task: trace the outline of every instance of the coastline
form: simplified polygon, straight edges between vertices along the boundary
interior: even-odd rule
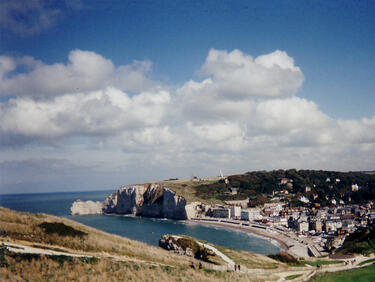
[[[270,232],[262,232],[252,227],[248,226],[233,225],[233,224],[220,221],[216,221],[197,219],[189,219],[188,222],[192,222],[205,225],[208,225],[227,228],[237,230],[253,235],[257,236],[269,241],[273,244],[274,244],[280,248],[280,250],[290,253],[290,251],[288,245],[281,239],[277,236],[269,233]]]
[[[280,248],[280,251],[284,251],[290,253],[288,245],[281,239],[277,235],[271,234],[268,232],[263,232],[255,228],[248,226],[241,226],[235,225],[217,220],[196,218],[192,218],[194,219],[176,220],[179,221],[193,223],[203,225],[215,226],[244,232],[268,241],[272,244]],[[137,218],[138,216],[131,214],[121,214],[105,213],[102,215],[116,216],[120,216],[133,218]],[[161,220],[164,218],[154,218]],[[296,256],[295,253],[291,255]],[[173,218],[169,220],[174,220]]]
[[[308,252],[308,246],[302,244],[295,239],[277,230],[273,230],[271,228],[254,223],[250,222],[245,222],[233,220],[225,219],[203,218],[192,218],[179,221],[197,224],[209,226],[215,226],[228,229],[240,231],[260,238],[269,242],[273,245],[279,248],[279,252],[284,252],[296,258],[305,258],[309,257]],[[126,217],[133,218],[137,218],[138,216],[131,214],[124,214],[104,213],[103,215]],[[164,218],[154,218],[161,220]]]

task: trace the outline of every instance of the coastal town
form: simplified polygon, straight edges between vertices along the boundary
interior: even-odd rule
[[[273,196],[269,202],[257,207],[249,207],[249,199],[239,200],[225,201],[225,205],[214,205],[207,210],[205,214],[191,219],[194,221],[204,222],[210,224],[217,224],[229,226],[246,231],[251,232],[278,242],[282,249],[295,257],[318,257],[334,253],[334,250],[340,247],[347,236],[359,228],[367,226],[375,221],[375,205],[373,201],[369,201],[361,204],[345,204],[343,200],[336,201],[335,199],[330,200],[330,205],[322,207],[318,204],[311,206],[308,198],[302,195],[297,198],[301,205],[296,207],[290,206],[289,202],[285,200],[289,193],[287,189],[273,192]],[[279,183],[291,187],[293,183],[292,179],[282,178]],[[228,193],[235,194],[238,192],[238,187],[233,187],[229,186]],[[352,184],[352,191],[356,193],[359,189],[357,184]],[[332,180],[327,177],[326,182],[340,182],[340,178]],[[310,187],[306,186],[305,191],[310,192]],[[226,184],[230,184],[225,177]]]

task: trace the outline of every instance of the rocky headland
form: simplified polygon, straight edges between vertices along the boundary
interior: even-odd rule
[[[197,214],[204,211],[204,206],[197,202],[189,203],[182,197],[178,195],[173,191],[156,183],[150,183],[152,184],[131,185],[125,186],[109,196],[107,198],[104,202],[96,202],[88,201],[84,202],[79,200],[74,202],[71,209],[72,213],[82,215],[95,213],[99,214],[103,213],[108,214],[132,215],[148,217],[163,218],[183,220],[198,216]]]

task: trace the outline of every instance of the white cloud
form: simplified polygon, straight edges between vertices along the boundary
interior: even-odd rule
[[[121,131],[135,129],[146,126],[153,126],[158,125],[165,116],[166,111],[165,108],[169,103],[170,97],[168,92],[162,91],[151,93],[146,92],[132,97],[121,91],[111,88],[106,89],[85,94],[69,94],[57,97],[52,100],[44,101],[37,101],[27,98],[22,98],[12,99],[6,103],[2,103],[0,109],[0,135],[5,136],[16,137],[21,140],[23,137],[25,142],[36,139],[51,140],[62,137],[79,136],[85,136],[114,135]],[[3,141],[9,142],[8,138],[4,138]]]
[[[130,180],[138,175],[145,181],[144,174],[148,172],[150,178],[184,175],[199,172],[203,175],[222,167],[227,173],[236,173],[251,169],[298,168],[339,169],[369,169],[373,163],[375,142],[375,117],[358,120],[334,120],[320,110],[317,104],[296,95],[304,79],[301,70],[285,52],[279,51],[254,58],[237,50],[230,52],[211,49],[202,69],[208,75],[201,81],[188,81],[180,87],[150,87],[155,84],[145,76],[151,70],[151,62],[135,62],[131,65],[117,67],[109,60],[93,52],[77,50],[70,52],[68,63],[47,65],[30,57],[16,58],[0,57],[1,93],[11,93],[18,96],[0,104],[0,143],[3,147],[2,155],[9,161],[35,159],[44,154],[52,160],[61,160],[62,156],[51,144],[63,151],[63,159],[70,160],[72,170],[77,166],[87,166],[95,177],[113,174],[120,179],[125,171]],[[13,73],[21,65],[29,69],[26,73]],[[130,95],[124,89],[134,90],[136,94]],[[16,146],[30,144],[26,147]]]
[[[50,65],[47,65],[31,57],[15,58],[4,56],[0,57],[0,96],[10,96],[14,95],[18,96],[47,97],[69,93],[95,90],[107,87],[117,87],[125,91],[138,91],[145,90],[157,84],[145,76],[151,69],[151,62],[147,61],[135,61],[130,65],[115,67],[111,60],[105,58],[94,52],[79,50],[70,51],[67,64],[58,63]],[[27,71],[23,73],[16,73],[18,67],[26,67]]]
[[[193,125],[190,121],[187,125],[187,129],[192,133],[193,133],[195,137],[199,138],[201,140],[205,140],[209,142],[218,142],[242,135],[242,131],[238,124],[226,122],[226,123],[207,124],[199,125]]]
[[[212,77],[213,83],[207,85],[205,91],[212,93],[219,99],[249,99],[255,97],[269,97],[294,96],[302,84],[304,77],[299,68],[294,65],[294,60],[285,53],[287,52],[277,51],[270,54],[260,56],[254,59],[238,50],[230,52],[211,49],[205,62],[202,68],[203,73]]]
[[[319,111],[318,107],[314,102],[304,99],[296,97],[285,99],[274,99],[260,102],[256,107],[254,115],[255,125],[261,129],[273,132],[290,132],[290,131],[304,128],[313,129],[319,129],[327,126],[330,121],[329,117]]]

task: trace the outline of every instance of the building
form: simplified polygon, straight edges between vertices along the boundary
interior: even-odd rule
[[[309,230],[309,225],[307,221],[300,221],[302,222],[298,222],[298,227],[297,227],[299,232],[308,232]]]
[[[287,218],[278,216],[273,216],[269,218],[270,221],[273,225],[278,226],[288,226],[288,223]]]
[[[322,222],[319,220],[313,220],[311,221],[310,222],[310,227],[309,225],[310,230],[315,230],[316,233],[321,233],[322,231]]]
[[[237,195],[239,191],[240,188],[238,187],[232,187],[231,186],[230,191],[232,195]]]
[[[244,220],[250,220],[248,221],[254,220],[258,220],[262,218],[262,216],[260,214],[260,210],[256,208],[252,208],[254,209],[249,209],[241,211],[241,219]]]
[[[231,209],[229,208],[217,208],[213,209],[213,213],[212,216],[215,218],[231,218]]]
[[[309,203],[310,202],[309,199],[304,196],[301,196],[297,199],[300,201],[304,203]]]
[[[338,229],[342,227],[342,223],[341,220],[327,220],[325,223],[325,224],[324,228],[326,232],[336,232],[337,230]]]
[[[283,185],[288,183],[292,183],[294,181],[292,179],[284,178],[283,177],[280,181],[280,184]]]
[[[241,206],[232,206],[230,207],[231,213],[231,217],[234,218],[238,218],[236,217],[240,218],[241,216]]]
[[[359,186],[357,184],[353,184],[351,187],[353,192],[355,192],[359,190]]]

